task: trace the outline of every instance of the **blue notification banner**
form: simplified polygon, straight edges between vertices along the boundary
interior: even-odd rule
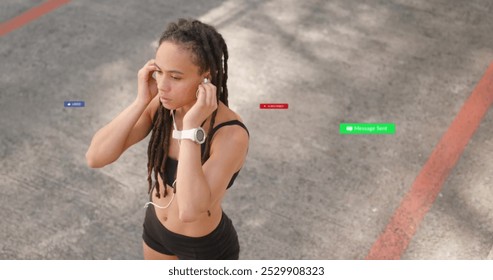
[[[85,107],[85,102],[83,101],[64,101],[64,107]]]

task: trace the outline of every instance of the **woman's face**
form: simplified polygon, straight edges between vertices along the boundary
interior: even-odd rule
[[[156,77],[158,93],[161,103],[166,109],[173,110],[184,106],[190,108],[196,102],[196,92],[199,85],[205,76],[205,74],[200,74],[199,67],[192,62],[192,55],[190,51],[172,42],[164,41],[159,47],[156,53],[155,65],[161,70],[156,72]]]

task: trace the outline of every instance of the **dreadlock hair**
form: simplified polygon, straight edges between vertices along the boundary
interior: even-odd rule
[[[227,63],[228,57],[228,52],[226,44],[222,36],[218,33],[214,27],[192,19],[180,19],[176,22],[170,23],[159,39],[159,46],[166,41],[175,43],[185,48],[191,52],[192,56],[192,62],[199,67],[200,74],[209,70],[211,75],[211,83],[217,87],[216,95],[218,102],[221,101],[228,107],[227,73],[228,69]],[[154,170],[154,186],[157,191],[156,195],[159,199],[160,193],[158,179],[158,174],[167,175],[164,171],[166,167],[166,159],[168,155],[172,122],[170,111],[163,106],[159,106],[153,119],[152,133],[148,147],[148,162],[147,166],[148,172],[148,182],[149,186],[148,193],[152,192],[153,186],[152,173]],[[202,165],[209,157],[211,142],[211,137],[206,137],[206,148],[201,160]],[[206,134],[210,135],[213,127],[214,127],[217,109],[211,115],[209,130]],[[164,196],[167,197],[167,188],[165,185]],[[163,181],[166,182],[166,178],[162,177]]]

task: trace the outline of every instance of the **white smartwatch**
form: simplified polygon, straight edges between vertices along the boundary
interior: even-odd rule
[[[181,140],[184,139],[188,139],[193,141],[198,144],[202,144],[204,143],[207,136],[204,130],[200,127],[197,128],[179,131],[175,130],[173,130],[172,137],[175,139]]]

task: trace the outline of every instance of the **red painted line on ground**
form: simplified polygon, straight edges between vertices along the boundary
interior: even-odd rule
[[[71,1],[69,0],[49,0],[29,10],[14,18],[0,24],[0,36],[3,36],[12,31],[44,15],[61,6]]]
[[[456,117],[435,148],[414,182],[410,190],[403,199],[399,207],[395,212],[386,228],[373,245],[366,259],[400,259],[425,215],[431,207],[443,184],[458,160],[464,149],[493,102],[493,62],[486,71],[482,78]]]

